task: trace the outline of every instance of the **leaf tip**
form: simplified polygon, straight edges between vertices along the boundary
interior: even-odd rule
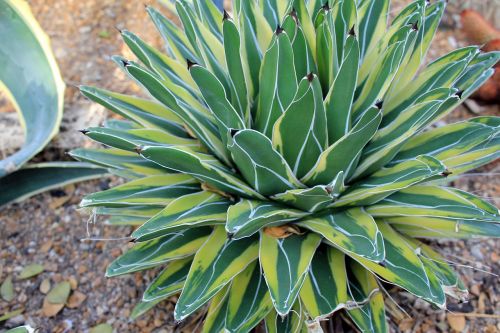
[[[412,25],[412,29],[413,31],[417,31],[419,30],[418,21],[417,21],[413,24]]]
[[[87,129],[83,129],[78,131],[83,134],[84,135],[86,135],[89,131]]]
[[[278,23],[275,33],[277,35],[279,35],[284,32],[284,30]]]
[[[375,105],[380,111],[383,107],[384,103],[384,101],[380,99],[381,100],[376,101]]]
[[[314,80],[315,74],[312,72],[310,72],[306,77],[309,82],[312,82]]]
[[[240,130],[238,129],[230,129],[230,136],[233,138]]]
[[[454,173],[447,169],[441,173],[442,176],[446,178]]]
[[[356,37],[355,25],[353,25],[349,31],[348,34],[351,36]]]
[[[455,97],[456,96],[460,99],[462,99],[464,91],[465,90],[459,90],[455,93]]]
[[[228,12],[224,9],[223,12],[223,22],[228,20],[231,19],[231,18]]]
[[[130,62],[124,59],[122,59],[120,60],[122,65],[124,66],[122,67],[126,67],[130,66]]]
[[[186,59],[188,71],[189,70],[194,66],[198,64],[197,63],[190,60],[191,59]]]
[[[141,155],[143,151],[144,147],[142,146],[138,146],[134,148],[134,150],[137,154]]]

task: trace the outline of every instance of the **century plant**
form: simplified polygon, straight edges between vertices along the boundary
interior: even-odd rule
[[[499,209],[473,195],[447,186],[449,179],[495,160],[500,155],[499,117],[481,117],[439,127],[432,126],[460,104],[494,73],[491,67],[500,59],[500,53],[481,53],[477,47],[467,47],[451,52],[420,69],[444,11],[446,1],[415,0],[390,21],[390,0],[329,0],[253,1],[234,0],[230,12],[221,12],[208,0],[181,0],[166,5],[178,15],[182,28],[149,6],[147,10],[166,43],[165,55],[127,30],[120,33],[140,63],[115,56],[116,63],[155,99],[143,99],[85,86],[81,88],[84,95],[128,120],[110,120],[105,127],[84,129],[84,134],[109,148],[74,150],[73,157],[109,168],[130,182],[86,197],[81,204],[96,213],[110,215],[109,223],[138,225],[131,238],[135,244],[108,267],[107,276],[111,277],[160,266],[164,268],[144,293],[141,311],[180,291],[174,314],[176,320],[183,320],[210,301],[204,324],[205,332],[248,332],[264,320],[269,332],[293,332],[315,327],[338,311],[344,310],[362,332],[387,332],[383,288],[391,283],[444,310],[447,296],[464,300],[468,292],[446,259],[420,239],[500,236]]]

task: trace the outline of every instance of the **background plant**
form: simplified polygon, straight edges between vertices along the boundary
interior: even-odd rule
[[[178,1],[170,6],[183,24],[183,31],[152,8],[147,9],[167,44],[167,55],[158,52],[129,31],[122,32],[125,41],[142,64],[115,56],[115,62],[157,100],[152,101],[83,86],[83,94],[128,119],[83,131],[88,136],[110,148],[73,151],[73,157],[108,168],[131,181],[113,189],[87,196],[81,204],[97,214],[111,215],[112,223],[141,225],[132,235],[136,245],[109,266],[108,277],[167,265],[148,288],[134,316],[182,289],[174,314],[181,321],[211,300],[203,330],[247,332],[264,319],[269,331],[297,331],[316,324],[342,308],[362,331],[387,332],[381,281],[395,284],[440,308],[446,307],[446,296],[466,299],[467,291],[445,259],[418,238],[462,238],[500,235],[499,209],[471,194],[441,185],[448,175],[457,175],[495,160],[499,154],[499,118],[483,117],[438,128],[429,127],[450,112],[493,74],[492,66],[499,60],[499,53],[480,53],[476,47],[462,48],[436,60],[418,72],[445,8],[445,2],[414,1],[387,25],[390,1],[332,1],[324,4],[317,1],[263,2],[234,0],[232,15],[218,11],[209,1]]]

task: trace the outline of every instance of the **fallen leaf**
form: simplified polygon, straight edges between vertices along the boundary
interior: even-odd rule
[[[76,308],[80,307],[82,303],[86,300],[87,296],[84,294],[78,291],[75,291],[69,298],[67,303],[67,307],[70,308]]]
[[[70,284],[71,288],[71,290],[76,290],[76,289],[78,286],[78,282],[75,277],[71,276],[68,280]]]
[[[45,270],[44,269],[43,265],[38,264],[34,263],[36,264],[31,264],[23,268],[23,269],[19,275],[19,279],[27,279],[35,276],[43,272]]]
[[[104,324],[100,324],[90,329],[90,333],[112,333],[113,331],[113,329],[111,325],[106,323],[102,323]]]
[[[18,315],[22,314],[24,312],[24,308],[19,308],[21,309],[16,310],[6,313],[1,316],[0,317],[0,322],[5,321]]]
[[[9,302],[13,300],[15,296],[14,291],[14,289],[12,281],[12,276],[8,276],[4,281],[1,286],[0,289],[0,294],[2,298],[3,299],[7,302]]]
[[[447,314],[447,319],[448,323],[452,329],[458,332],[462,332],[465,330],[466,326],[466,320],[464,315],[457,314],[453,314],[449,313],[451,314]]]
[[[4,333],[27,333],[34,332],[34,329],[32,327],[28,326],[21,326],[7,331]]]
[[[69,296],[71,289],[70,283],[66,281],[56,284],[53,289],[47,294],[46,298],[48,302],[55,304],[65,304]]]
[[[65,304],[64,303],[60,304],[55,304],[48,301],[48,297],[45,297],[44,299],[42,311],[44,316],[47,317],[52,317],[56,315],[63,309]]]
[[[49,279],[47,278],[41,282],[39,289],[41,293],[46,294],[50,291],[51,285],[51,283]]]

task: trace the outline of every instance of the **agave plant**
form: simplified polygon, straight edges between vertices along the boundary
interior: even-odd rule
[[[346,313],[362,332],[387,332],[383,292],[386,282],[400,287],[444,310],[447,296],[465,300],[468,291],[444,258],[420,239],[500,236],[500,216],[497,208],[473,195],[444,185],[446,180],[499,158],[499,117],[481,117],[441,127],[430,127],[456,107],[492,75],[492,67],[500,58],[500,53],[481,54],[475,46],[456,50],[420,69],[447,2],[415,0],[388,24],[389,0],[286,1],[233,1],[231,13],[218,11],[209,0],[179,0],[169,8],[177,12],[182,29],[151,7],[146,8],[166,43],[166,55],[155,49],[127,30],[120,33],[140,63],[115,56],[116,63],[155,99],[147,100],[84,86],[83,94],[127,119],[110,121],[105,127],[85,129],[84,134],[109,148],[73,150],[74,158],[107,167],[130,182],[86,197],[81,204],[99,214],[110,215],[110,223],[138,225],[131,236],[135,244],[107,268],[108,277],[159,267],[164,267],[145,292],[137,313],[180,291],[174,314],[176,320],[182,320],[210,303],[204,322],[205,332],[247,332],[264,321],[269,332],[293,332],[315,327],[338,311]]]

